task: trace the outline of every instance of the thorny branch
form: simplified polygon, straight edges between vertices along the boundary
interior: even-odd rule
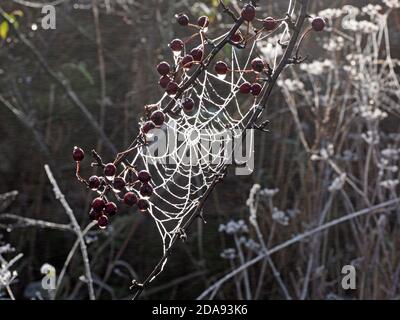
[[[246,128],[251,130],[263,111],[264,111],[270,98],[272,91],[280,75],[285,68],[292,63],[291,59],[302,29],[303,24],[308,16],[307,12],[309,0],[300,0],[300,13],[293,28],[293,32],[284,54],[278,66],[272,76],[258,106],[250,119]],[[234,25],[226,37],[215,47],[206,60],[204,64],[200,65],[193,75],[182,87],[178,94],[179,96],[196,81],[197,77],[205,70],[215,56],[230,40],[243,23],[243,18],[239,18]],[[137,291],[132,300],[137,300],[150,281],[158,274],[162,266],[170,255],[175,244],[180,238],[180,234],[175,234],[168,249],[150,274],[143,283],[139,283],[135,280],[132,282]],[[180,228],[186,233],[197,217],[199,217],[205,204],[207,199],[217,185],[220,181],[220,177],[216,176],[211,184],[204,194],[199,200],[198,204],[185,223]],[[164,112],[170,111],[176,101],[173,100],[165,107]],[[230,165],[225,165],[226,170]],[[244,136],[246,131],[245,129]]]

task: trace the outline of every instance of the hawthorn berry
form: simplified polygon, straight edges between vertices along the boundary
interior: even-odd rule
[[[121,191],[125,188],[126,184],[125,179],[121,177],[115,177],[113,182],[113,186],[115,190]]]
[[[169,74],[171,69],[170,64],[164,61],[162,62],[160,62],[157,66],[157,70],[159,74],[163,76]]]
[[[194,61],[198,62],[202,61],[203,55],[203,50],[200,48],[195,48],[191,50],[190,54],[194,59]]]
[[[138,201],[137,196],[132,192],[128,192],[124,195],[124,199],[123,199],[125,204],[131,207],[135,205]]]
[[[263,60],[259,58],[252,59],[251,66],[254,72],[261,73],[264,69],[264,62]]]
[[[184,111],[188,112],[192,111],[194,107],[194,103],[193,99],[188,97],[189,98],[185,98],[182,103],[182,108],[183,106]]]
[[[101,183],[100,179],[99,177],[94,175],[95,176],[91,176],[88,180],[88,184],[90,189],[95,190],[96,190],[100,187]]]
[[[105,206],[105,202],[102,198],[98,197],[93,200],[91,206],[93,211],[97,213],[102,211],[103,210]]]
[[[262,89],[262,85],[258,83],[253,83],[251,87],[251,91],[252,95],[257,96],[261,93]]]
[[[168,84],[172,81],[170,77],[166,75],[164,76],[162,76],[159,81],[159,85],[163,88],[167,88]]]
[[[104,170],[104,175],[107,177],[111,177],[115,176],[116,172],[116,167],[113,163],[109,163],[105,165]]]
[[[118,209],[116,204],[113,202],[109,202],[105,204],[105,208],[104,210],[105,214],[109,216],[113,216],[117,214]]]
[[[256,10],[254,6],[250,4],[247,4],[242,10],[241,15],[244,20],[248,22],[252,21],[255,18],[256,14]]]
[[[92,208],[89,213],[89,218],[94,221],[99,219],[99,217],[103,214],[100,210],[100,212],[95,212]]]
[[[141,128],[142,133],[145,134],[149,133],[150,131],[156,127],[156,126],[153,121],[148,121],[144,123]]]
[[[267,17],[267,18],[263,20],[263,25],[265,30],[270,31],[274,30],[277,26],[278,23],[276,19],[272,17]]]
[[[323,31],[326,25],[325,20],[321,17],[317,17],[313,19],[311,24],[313,29],[318,32]]]
[[[138,177],[139,181],[141,181],[143,183],[147,183],[151,180],[151,176],[149,172],[145,170],[143,170],[138,173]]]
[[[105,215],[101,215],[98,219],[98,224],[101,229],[105,229],[108,225],[109,224],[109,220],[107,216]]]
[[[151,114],[150,119],[156,126],[157,127],[161,127],[163,124],[165,120],[165,114],[160,110],[156,110]]]
[[[172,81],[170,82],[169,82],[166,88],[166,91],[169,96],[174,97],[177,93],[179,89],[179,85],[176,82]]]
[[[180,55],[184,48],[184,44],[182,40],[178,39],[175,39],[171,41],[170,45],[169,45],[171,49],[174,53],[176,55]]]
[[[73,159],[77,162],[79,162],[83,160],[85,155],[84,156],[84,151],[80,148],[75,146],[73,150]]]
[[[150,206],[148,201],[144,199],[139,199],[137,203],[137,205],[140,211],[142,212],[146,212]]]
[[[226,75],[228,71],[228,67],[226,63],[222,61],[218,61],[215,65],[215,69],[216,73],[220,76],[226,76]]]
[[[148,184],[146,183],[142,185],[140,189],[140,194],[144,197],[150,197],[152,195],[153,191],[153,188]]]
[[[246,82],[242,84],[241,85],[239,88],[240,93],[245,94],[249,94],[251,91],[251,87],[252,87],[250,83],[248,82]]]
[[[181,13],[176,16],[178,24],[182,26],[187,26],[189,23],[189,17],[185,14]]]
[[[194,60],[193,56],[189,54],[182,58],[181,63],[181,64],[183,68],[183,69],[188,70],[193,66]]]
[[[198,26],[200,26],[202,28],[207,28],[209,26],[209,22],[210,22],[208,17],[206,16],[203,16],[199,17],[197,22]]]

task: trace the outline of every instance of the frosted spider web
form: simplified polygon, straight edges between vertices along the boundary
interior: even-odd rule
[[[166,139],[166,151],[155,155],[152,149],[153,144],[140,146],[131,164],[140,165],[151,173],[154,191],[150,199],[150,207],[148,211],[155,223],[162,240],[164,254],[170,246],[172,241],[187,219],[196,209],[205,192],[212,184],[216,176],[223,174],[231,159],[229,152],[235,139],[241,139],[251,117],[257,109],[257,99],[241,94],[238,90],[241,84],[248,81],[245,77],[245,70],[250,68],[250,61],[257,56],[258,42],[272,36],[284,42],[289,37],[289,29],[285,21],[271,34],[260,33],[247,49],[241,49],[228,45],[231,49],[229,69],[239,72],[230,72],[225,79],[213,73],[213,64],[219,59],[214,59],[209,68],[198,77],[194,85],[187,89],[180,98],[174,101],[175,107],[179,107],[183,98],[190,97],[196,102],[193,112],[189,113],[181,112],[178,118],[168,116],[162,128],[166,132],[172,132],[183,139],[178,141],[167,134]],[[270,57],[266,62],[275,70],[280,53],[277,45]],[[170,102],[171,98],[166,93],[157,104],[163,108]],[[190,78],[190,73],[184,73],[180,86]],[[294,1],[290,1],[288,12],[292,14],[295,8]],[[229,34],[227,33],[215,39],[211,40],[216,44]],[[175,64],[179,63],[180,56],[175,58]],[[166,258],[158,273],[162,272]]]

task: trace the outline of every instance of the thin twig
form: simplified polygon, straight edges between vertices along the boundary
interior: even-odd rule
[[[90,265],[85,241],[84,236],[80,227],[71,208],[66,200],[57,183],[48,165],[45,165],[44,167],[49,180],[53,187],[53,189],[56,199],[59,200],[63,207],[71,222],[79,241],[83,260],[89,293],[89,297],[91,300],[95,300],[95,296],[93,286],[93,281],[91,273]]]

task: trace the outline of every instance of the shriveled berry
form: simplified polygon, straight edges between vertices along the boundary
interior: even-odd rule
[[[171,69],[170,64],[164,61],[158,64],[157,69],[158,73],[163,76],[169,74]]]
[[[311,24],[313,29],[318,32],[323,31],[326,25],[326,24],[325,20],[321,17],[317,17],[312,20],[312,24]]]
[[[256,72],[259,73],[263,71],[264,69],[264,62],[263,60],[259,58],[256,58],[252,60],[251,65],[252,69]]]
[[[202,28],[207,28],[209,26],[209,22],[210,22],[208,17],[206,16],[203,16],[199,17],[197,22],[198,26],[200,26]]]
[[[252,95],[257,96],[261,93],[262,89],[262,85],[258,83],[253,83],[251,87],[251,91]]]
[[[166,90],[167,94],[171,96],[175,96],[177,93],[179,89],[179,85],[175,82],[171,81],[167,86]]]
[[[103,214],[102,211],[98,212],[96,212],[92,209],[93,210],[90,210],[89,214],[89,218],[94,221],[99,219],[99,217]]]
[[[184,110],[184,111],[188,112],[192,111],[194,107],[194,103],[193,99],[188,97],[189,98],[185,98],[182,102],[182,106]]]
[[[111,177],[115,176],[116,172],[116,167],[113,163],[109,163],[105,165],[104,170],[104,175],[107,177]]]
[[[89,188],[95,190],[99,188],[101,184],[100,178],[99,177],[94,175],[95,176],[91,176],[88,180],[88,182]]]
[[[194,59],[194,61],[198,62],[202,61],[203,55],[203,50],[200,48],[195,48],[191,50],[190,54]]]
[[[240,93],[245,94],[249,94],[251,91],[251,87],[252,87],[250,83],[248,82],[246,82],[242,84],[239,88]]]
[[[150,119],[157,127],[161,127],[163,124],[165,120],[165,114],[160,110],[156,110],[151,114]]]
[[[121,177],[115,177],[113,183],[114,190],[115,189],[121,191],[125,188],[126,184],[125,179]]]
[[[172,81],[170,77],[166,75],[164,76],[162,76],[159,81],[159,85],[163,88],[167,88],[168,84]]]
[[[124,203],[127,205],[132,207],[133,206],[137,203],[138,200],[136,195],[132,192],[127,192],[124,196]]]
[[[109,202],[105,204],[105,208],[104,210],[105,214],[109,216],[113,216],[117,214],[118,209],[116,204],[113,202]]]
[[[171,41],[170,46],[171,50],[175,52],[181,52],[183,50],[184,46],[184,44],[182,40],[178,39],[175,39]]]
[[[153,193],[153,188],[148,184],[146,183],[142,185],[140,189],[140,194],[144,197],[150,197]]]
[[[218,61],[215,65],[215,70],[217,74],[222,75],[223,75],[227,74],[228,70],[228,67],[226,63],[222,61]]]
[[[143,183],[147,183],[151,180],[151,176],[149,172],[145,170],[143,170],[138,173],[138,177],[139,181],[141,181]]]
[[[146,212],[150,206],[148,201],[144,199],[139,199],[137,203],[137,205],[140,211],[142,212]]]
[[[241,15],[244,20],[249,22],[251,21],[255,18],[256,14],[256,10],[254,6],[250,4],[247,4],[242,10]]]
[[[103,215],[99,217],[97,221],[98,221],[98,224],[101,229],[105,229],[108,225],[109,224],[109,220],[107,216],[105,215]]]
[[[187,26],[189,23],[189,17],[185,14],[181,13],[176,16],[178,24],[182,26]]]
[[[98,197],[93,200],[91,206],[93,210],[93,211],[97,213],[102,211],[103,210],[105,206],[105,202],[102,198]]]
[[[274,30],[277,27],[278,23],[276,19],[272,17],[267,17],[267,18],[263,20],[263,25],[265,29],[265,30],[270,31]]]
[[[156,127],[156,126],[153,121],[148,121],[146,122],[142,125],[141,130],[143,134],[147,134],[148,133]]]
[[[193,65],[194,60],[193,56],[190,55],[186,55],[186,56],[182,58],[181,63],[182,67],[185,69],[190,69]]]
[[[75,146],[73,150],[73,159],[77,162],[79,162],[83,160],[84,158],[84,151],[80,148]]]

